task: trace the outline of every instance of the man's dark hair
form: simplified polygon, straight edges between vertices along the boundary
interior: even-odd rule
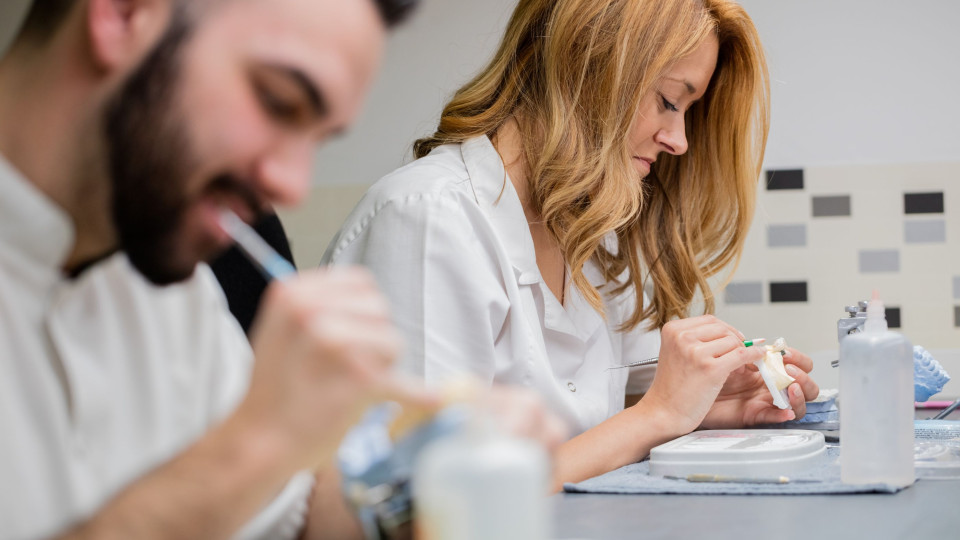
[[[35,42],[45,43],[55,33],[77,2],[76,0],[34,0],[25,19],[19,35]]]
[[[374,0],[385,24],[390,29],[405,20],[417,5],[420,0]]]
[[[21,35],[33,41],[42,43],[48,40],[56,31],[67,16],[72,8],[77,4],[77,0],[34,0],[22,26]],[[419,2],[419,0],[373,0],[386,26],[392,28],[407,18]]]

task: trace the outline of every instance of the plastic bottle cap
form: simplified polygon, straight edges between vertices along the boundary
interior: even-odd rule
[[[881,301],[877,290],[874,290],[870,301],[867,308],[867,317],[864,326],[864,331],[870,333],[885,332],[888,328],[885,316],[885,310],[883,302]]]

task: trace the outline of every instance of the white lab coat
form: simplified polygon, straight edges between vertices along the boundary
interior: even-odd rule
[[[209,268],[201,264],[191,280],[169,287],[154,287],[137,273],[123,254],[117,254],[70,280],[60,270],[71,248],[74,234],[70,218],[0,157],[0,539],[47,538],[92,515],[127,485],[175,456],[231,412],[247,391],[253,355]],[[241,538],[294,538],[303,524],[313,476],[302,473],[243,531]]]
[[[434,386],[469,373],[488,383],[526,386],[537,391],[551,408],[569,422],[575,433],[587,430],[622,410],[628,382],[628,370],[606,368],[658,355],[660,341],[659,332],[639,329],[624,334],[614,331],[631,313],[635,302],[634,291],[615,297],[605,296],[606,321],[574,287],[568,287],[562,306],[545,284],[536,264],[534,247],[522,206],[499,156],[486,136],[443,147],[377,181],[353,211],[323,257],[324,264],[361,264],[371,269],[392,305],[394,318],[408,342],[400,367]],[[630,370],[630,393],[643,393],[649,387],[655,367]],[[584,270],[593,284],[602,285],[599,270],[591,264]]]

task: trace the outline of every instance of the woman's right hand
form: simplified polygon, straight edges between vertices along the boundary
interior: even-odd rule
[[[673,429],[686,434],[697,428],[709,412],[731,372],[762,358],[765,351],[763,347],[747,347],[743,346],[744,334],[711,314],[668,322],[661,330],[661,349],[656,373],[651,387],[639,404],[649,408],[658,415]]]

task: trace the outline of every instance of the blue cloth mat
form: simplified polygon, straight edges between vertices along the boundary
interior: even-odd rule
[[[570,483],[564,485],[564,491],[571,493],[642,494],[677,494],[788,495],[878,493],[895,493],[904,488],[885,484],[848,485],[841,483],[839,464],[839,446],[827,446],[822,464],[801,475],[791,475],[790,479],[799,480],[815,479],[821,482],[805,482],[778,484],[761,484],[706,482],[690,482],[680,479],[671,479],[649,475],[649,460],[626,466],[597,477],[576,484]]]

